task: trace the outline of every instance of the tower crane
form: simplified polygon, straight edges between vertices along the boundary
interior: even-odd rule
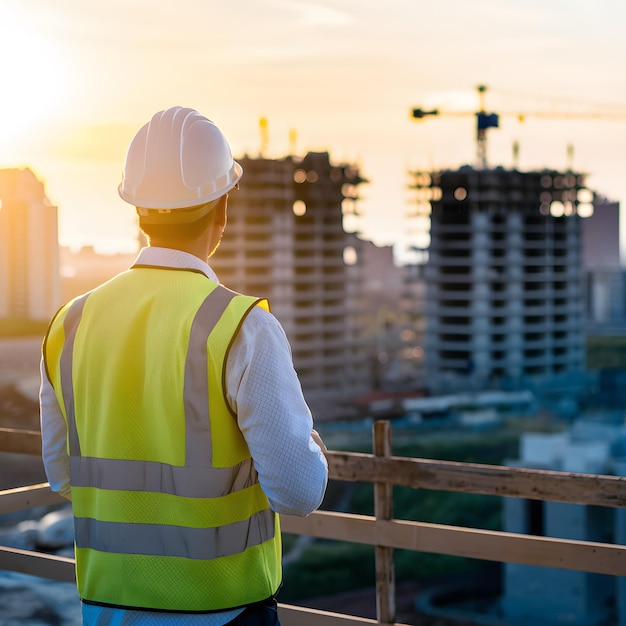
[[[476,88],[479,95],[479,110],[475,112],[443,112],[438,109],[426,110],[422,108],[411,108],[411,119],[420,120],[430,116],[445,115],[474,115],[476,119],[476,131],[477,165],[484,170],[487,166],[487,129],[499,127],[499,121],[500,115],[505,115],[510,113],[499,113],[487,112],[485,105],[485,95],[488,88],[484,85],[480,85]],[[516,116],[520,122],[529,117],[561,119],[565,118],[572,119],[603,119],[626,120],[626,110],[612,112],[559,112],[551,111],[545,112],[539,111],[511,113]]]

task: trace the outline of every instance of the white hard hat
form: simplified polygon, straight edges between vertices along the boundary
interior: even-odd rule
[[[204,205],[221,197],[236,186],[243,173],[241,165],[234,160],[226,138],[214,123],[192,108],[173,107],[157,113],[137,132],[128,149],[122,180],[118,188],[119,194],[123,200],[139,208],[140,215],[152,213],[171,214],[176,210]]]

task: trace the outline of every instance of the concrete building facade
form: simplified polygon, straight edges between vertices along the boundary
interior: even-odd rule
[[[430,217],[430,242],[426,274],[426,367],[430,389],[435,392],[506,385],[510,388],[525,387],[531,382],[544,382],[554,376],[585,371],[585,357],[581,255],[581,193],[585,188],[584,176],[570,172],[544,171],[526,173],[499,168],[481,170],[467,166],[459,169],[415,174],[415,187],[418,197],[418,214]]]
[[[330,419],[344,415],[351,398],[367,389],[369,382],[362,325],[359,319],[361,293],[358,239],[343,229],[344,214],[355,212],[358,185],[364,182],[355,166],[332,164],[327,153],[309,153],[301,159],[290,157],[281,160],[245,157],[240,160],[245,172],[240,189],[230,194],[228,224],[218,252],[210,261],[222,283],[236,291],[269,298],[273,312],[282,324],[291,343],[294,363],[307,399],[316,419]]]
[[[57,208],[51,204],[45,193],[44,186],[30,169],[0,169],[0,319],[43,320],[49,319],[60,305],[60,289]]]
[[[500,607],[507,624],[514,626],[602,626],[607,625],[626,626],[626,579],[587,572],[521,565],[508,563],[504,565],[503,592]],[[583,419],[576,421],[569,430],[561,433],[526,433],[521,437],[519,458],[507,464],[520,467],[592,474],[626,475],[626,428],[622,419]],[[504,498],[504,531],[509,532],[584,541],[622,544],[626,543],[626,511],[622,509],[510,498]]]

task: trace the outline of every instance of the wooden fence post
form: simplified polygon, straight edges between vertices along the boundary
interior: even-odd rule
[[[393,556],[393,548],[375,546],[376,574],[376,591],[377,619],[379,623],[388,624],[394,624],[396,617],[395,592],[395,572]],[[377,520],[391,520],[393,515],[393,485],[385,483],[374,483],[375,516]],[[391,429],[390,422],[386,420],[374,421],[373,428],[373,441],[374,455],[378,457],[390,457],[392,448],[391,439]]]

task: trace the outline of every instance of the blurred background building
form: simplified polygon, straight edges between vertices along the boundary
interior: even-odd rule
[[[626,274],[623,268],[620,253],[620,204],[599,196],[594,203],[594,214],[584,221],[582,232],[582,259],[585,276],[585,302],[587,325],[587,333],[591,335],[626,335]]]
[[[46,195],[43,184],[29,168],[0,169],[0,319],[43,320],[49,319],[60,305],[60,291],[57,207],[53,206]]]

